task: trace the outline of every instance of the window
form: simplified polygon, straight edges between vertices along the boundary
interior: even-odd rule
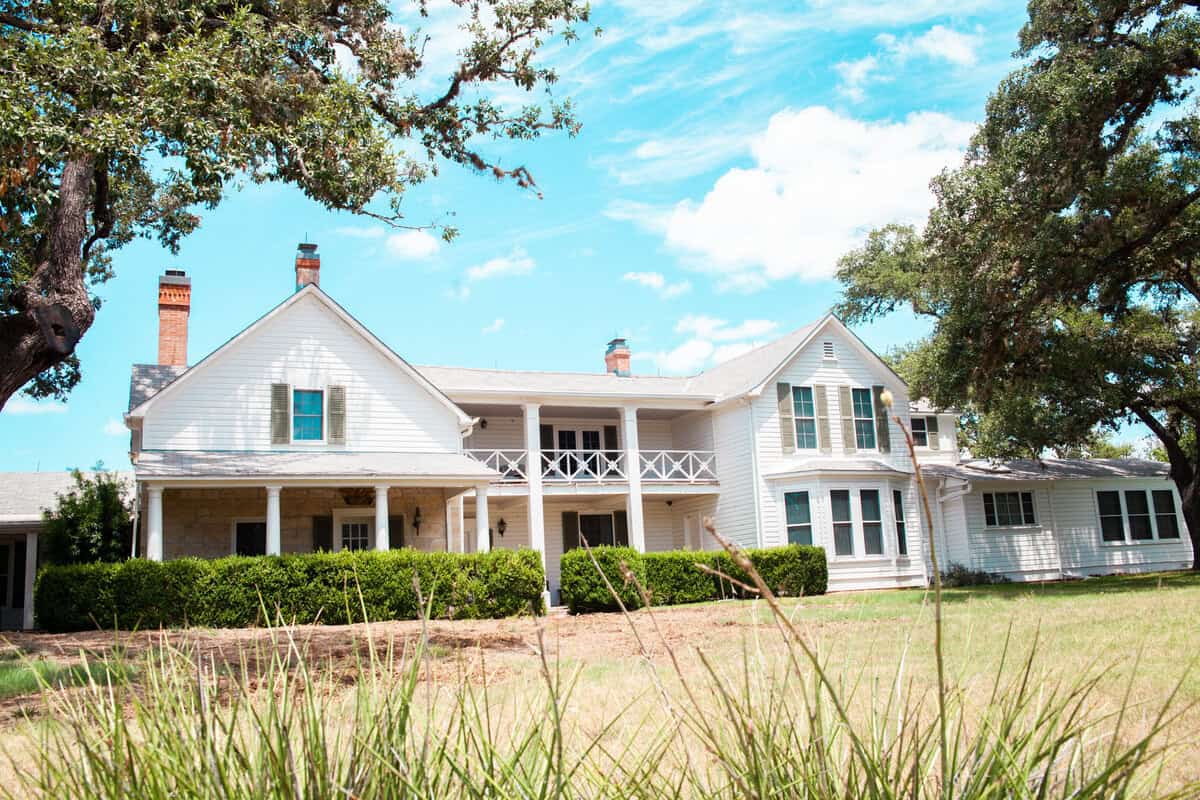
[[[801,449],[814,449],[818,448],[815,408],[813,397],[813,391],[811,387],[793,387],[793,401],[796,436],[796,448]]]
[[[852,402],[856,445],[859,450],[876,448],[875,433],[875,423],[871,393],[869,389],[860,389],[854,388],[852,392]]]
[[[296,441],[321,441],[323,437],[323,390],[293,390],[293,419],[292,438]]]
[[[853,529],[851,511],[850,492],[846,490],[831,490],[830,495],[834,535],[835,556],[850,556],[854,554],[853,541]]]
[[[365,550],[369,548],[370,530],[370,524],[364,521],[359,522],[344,522],[341,526],[341,546],[343,550]]]
[[[1123,518],[1119,492],[1113,491],[1099,491],[1097,497],[1102,536],[1102,540],[1106,542],[1123,542],[1125,538]]]
[[[1177,519],[1172,490],[1156,490],[1152,491],[1158,539],[1180,539],[1180,531]]]
[[[860,490],[860,503],[864,542],[864,550],[867,555],[883,555],[882,517],[879,490]]]
[[[1154,539],[1150,515],[1149,505],[1145,491],[1125,491],[1126,516],[1131,540],[1150,540]]]
[[[785,502],[787,533],[787,540],[789,544],[812,545],[812,529],[809,496],[807,492],[789,492],[784,495]]]
[[[995,493],[984,493],[983,497],[985,516],[986,527],[1009,527],[1036,524],[1032,492],[997,492]]]
[[[1096,491],[1098,512],[1102,541],[1106,543],[1133,543],[1180,539],[1180,529],[1173,493],[1169,490],[1126,490],[1122,492],[1114,490]]]
[[[913,440],[915,446],[924,447],[928,446],[928,434],[925,417],[911,417],[911,432]]]
[[[262,521],[235,522],[235,531],[234,554],[244,556],[260,556],[266,554],[266,523]]]
[[[893,504],[897,543],[897,551],[899,555],[907,555],[906,525],[903,507],[903,496],[901,491],[897,490],[893,490]]]

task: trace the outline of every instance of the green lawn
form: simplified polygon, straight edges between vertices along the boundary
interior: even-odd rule
[[[87,682],[89,675],[100,682],[117,667],[104,662],[94,661],[86,665],[78,663],[69,665],[47,660],[31,660],[10,656],[0,661],[0,699],[38,693],[43,686],[57,687],[78,685]]]

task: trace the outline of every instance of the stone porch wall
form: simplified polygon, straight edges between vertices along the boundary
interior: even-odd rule
[[[163,547],[165,559],[193,556],[212,558],[227,556],[232,553],[232,528],[235,520],[264,520],[266,513],[266,491],[262,488],[240,489],[166,489],[163,498]],[[336,510],[351,509],[365,512],[373,510],[373,505],[347,505],[339,488],[284,488],[281,493],[280,533],[282,552],[312,552],[312,516],[331,516]],[[438,488],[396,488],[389,491],[389,515],[403,515],[405,524],[404,539],[407,546],[426,551],[444,550],[446,546],[446,492]],[[418,536],[413,534],[412,520],[419,505],[423,519]],[[144,547],[144,529],[140,541]]]

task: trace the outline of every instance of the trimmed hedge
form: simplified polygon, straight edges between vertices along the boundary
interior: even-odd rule
[[[418,601],[413,579],[418,577],[421,593],[436,618],[499,618],[536,610],[541,613],[545,578],[539,554],[531,550],[498,550],[483,554],[430,553],[404,549],[386,552],[350,552],[282,555],[269,557],[230,557],[213,560],[189,558],[159,563],[138,559],[123,562],[45,566],[35,584],[35,612],[38,626],[53,632],[116,627],[121,629],[193,626],[229,628],[262,624],[264,605],[273,621],[277,607],[288,622],[343,624],[365,619],[373,621],[418,618]]]
[[[724,551],[679,551],[640,553],[628,547],[596,547],[591,551],[628,609],[640,607],[642,603],[635,588],[624,581],[620,566],[623,561],[647,590],[654,605],[672,605],[744,596],[745,592],[735,585],[697,568],[698,563],[746,583],[752,582]],[[783,547],[746,550],[747,554],[762,578],[780,596],[804,596],[826,593],[828,577],[824,548],[789,544]],[[586,549],[578,548],[563,554],[561,562],[561,598],[572,613],[618,610],[618,605],[601,578]]]

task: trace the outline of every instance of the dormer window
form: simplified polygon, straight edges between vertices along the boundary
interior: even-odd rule
[[[321,441],[324,437],[323,425],[324,417],[324,393],[320,390],[309,390],[295,389],[293,393],[293,412],[292,437],[294,441]]]
[[[834,343],[831,341],[823,341],[823,355],[825,360],[834,360],[835,356]]]

